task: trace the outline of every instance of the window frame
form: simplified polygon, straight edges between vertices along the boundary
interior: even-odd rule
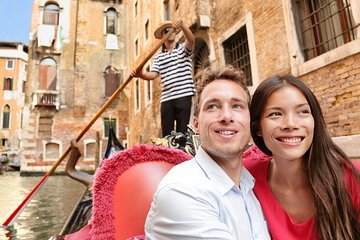
[[[144,83],[144,92],[145,106],[146,106],[152,103],[153,101],[153,81],[143,81]],[[147,67],[146,65],[146,70],[149,71],[150,71],[150,65],[148,65]]]
[[[92,161],[96,160],[96,140],[94,139],[84,139],[84,151],[83,149],[84,155],[83,155],[84,157],[84,161]],[[92,157],[89,156],[88,146],[93,145],[91,144],[95,144],[95,149],[94,156]]]
[[[163,3],[163,16],[165,21],[170,21],[171,19],[171,13],[170,0],[164,0]]]
[[[37,136],[43,138],[51,138],[53,133],[54,121],[53,117],[49,116],[39,116],[38,119]],[[42,130],[47,130],[45,131]]]
[[[52,25],[57,26],[59,25],[60,15],[60,6],[55,2],[48,2],[44,5],[43,9],[42,20],[42,24],[47,25]],[[55,9],[46,9],[50,6],[53,6],[57,8],[55,12]],[[46,18],[52,18],[54,14],[55,18],[56,17],[55,21],[54,19],[49,20]],[[46,14],[49,14],[49,16],[46,16]]]
[[[111,97],[121,84],[122,79],[121,78],[121,74],[119,70],[112,66],[109,66],[105,69],[104,74],[104,84],[105,89],[104,93],[105,97]]]
[[[6,130],[10,129],[11,123],[11,108],[9,104],[5,104],[2,110],[2,122],[1,127],[2,125],[2,129],[8,129]]]
[[[144,34],[145,38],[144,36],[145,43],[147,42],[150,36],[150,29],[149,31],[150,25],[149,20],[148,18],[145,22],[144,29]]]
[[[104,117],[103,120],[103,139],[107,139],[109,137],[110,123],[115,131],[116,134],[117,132],[117,119],[115,118],[108,117]]]
[[[39,69],[38,90],[45,90],[56,91],[58,88],[58,65],[55,59],[51,57],[45,57],[39,60]],[[53,79],[49,79],[49,70],[50,72],[52,68],[55,75]],[[43,73],[46,71],[46,74]]]
[[[245,76],[246,85],[249,87],[253,86],[251,70],[250,53],[248,45],[248,40],[247,35],[246,26],[243,26],[230,37],[223,42],[222,43],[223,51],[224,49],[225,64],[233,66],[240,69],[244,72]]]
[[[14,59],[6,59],[5,69],[8,70],[14,70],[15,66],[14,67],[15,63]],[[10,68],[9,65],[9,64],[11,64]]]
[[[11,77],[5,77],[4,80],[3,90],[6,91],[13,91],[14,79]]]
[[[296,17],[294,13],[293,5],[293,1],[283,0],[282,1],[284,8],[285,23],[286,33],[290,58],[291,73],[296,76],[301,76],[318,69],[340,60],[352,55],[360,52],[360,29],[358,29],[356,39],[324,53],[316,57],[306,61],[301,48],[301,40],[298,36],[298,26],[296,22],[297,21]],[[359,11],[359,13],[356,13],[356,18],[360,23],[360,2],[356,2],[359,0],[349,0],[352,8],[352,12],[354,17],[354,12]]]
[[[106,10],[104,15],[105,21],[105,28],[104,30],[106,35],[109,34],[118,35],[119,31],[119,16],[118,12],[115,8],[111,7]],[[113,31],[109,31],[109,24],[110,20],[113,22]],[[113,16],[109,16],[110,12],[111,13],[115,14]],[[109,20],[109,17],[113,17],[112,21],[111,19]]]
[[[356,30],[360,31],[360,26],[356,24],[352,15],[351,5],[348,0],[299,0],[293,1],[293,5],[295,22],[297,26],[299,39],[301,43],[301,47],[302,53],[306,61],[310,60],[325,53],[356,39]]]
[[[138,14],[138,1],[136,0],[134,3],[134,17],[136,18]]]
[[[59,159],[60,158],[60,154],[63,152],[62,147],[62,142],[58,140],[52,140],[46,141],[48,140],[44,140],[42,141],[43,145],[43,159],[47,161],[55,161]],[[58,156],[53,158],[48,157],[48,150],[47,146],[50,145],[58,146]]]
[[[254,93],[256,88],[259,84],[260,83],[258,70],[257,57],[256,49],[255,44],[255,34],[253,26],[253,17],[251,11],[244,16],[244,17],[240,19],[232,26],[226,31],[222,34],[222,37],[221,37],[219,42],[220,46],[219,46],[221,50],[222,48],[223,54],[220,55],[222,64],[225,64],[225,54],[224,49],[222,45],[222,43],[228,39],[239,30],[240,30],[241,27],[245,26],[246,28],[247,35],[248,41],[248,45],[250,57],[252,80],[253,85],[248,87],[250,94]]]
[[[141,85],[140,87],[141,82],[139,78],[135,78],[134,81],[134,105],[135,113],[136,113],[140,112],[141,106]]]

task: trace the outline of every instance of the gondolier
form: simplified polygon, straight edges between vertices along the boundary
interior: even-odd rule
[[[193,81],[192,70],[192,56],[195,44],[195,40],[194,36],[188,27],[185,27],[181,19],[177,19],[172,22],[168,22],[163,23],[155,30],[154,34],[156,38],[160,39],[164,37],[172,27],[176,29],[173,34],[170,35],[163,45],[162,51],[157,54],[153,60],[150,71],[144,71],[141,69],[137,71],[133,70],[132,75],[146,80],[153,80],[159,76],[161,79],[162,86],[161,101],[161,116],[162,136],[170,135],[174,128],[176,121],[176,132],[180,132],[185,133],[190,120],[192,97],[195,93],[195,89]],[[180,32],[182,31],[185,39],[184,43],[176,43],[176,34]]]

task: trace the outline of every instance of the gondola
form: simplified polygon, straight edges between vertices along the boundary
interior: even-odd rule
[[[98,171],[104,171],[102,165],[107,165],[106,161],[113,161],[112,165],[123,167],[129,164],[133,167],[141,163],[153,161],[151,158],[162,158],[162,162],[170,161],[171,167],[167,167],[163,175],[174,165],[180,162],[191,159],[195,155],[199,142],[198,137],[190,125],[186,134],[173,132],[169,135],[163,138],[155,138],[151,139],[152,144],[136,146],[130,149],[126,149],[121,145],[112,129],[110,129],[108,141],[101,166],[96,171],[95,176]],[[96,224],[90,225],[91,221],[96,221],[96,216],[93,216],[94,208],[96,208],[96,196],[94,200],[93,192],[87,189],[81,197],[71,213],[68,219],[64,225],[60,233],[51,237],[50,240],[88,239],[91,230],[96,236]],[[99,237],[94,239],[123,239],[126,234],[126,239],[142,239],[140,238],[130,238],[131,233],[115,233],[113,230],[104,233],[100,233]],[[101,185],[99,179],[98,182],[94,182],[94,192],[100,191]],[[118,171],[120,175],[131,171],[127,169],[125,171],[112,169],[115,166],[111,166],[111,171]],[[125,189],[131,189],[134,183],[128,182],[122,187]],[[80,179],[72,178],[88,186],[82,174]],[[132,228],[137,224],[137,220],[132,219],[133,226],[127,226],[125,232]],[[124,214],[118,213],[125,218],[129,218],[128,210],[124,209]],[[129,192],[128,196],[122,198],[126,198],[132,202],[136,200],[131,198]],[[150,166],[144,171],[149,171],[148,175],[153,174]],[[140,229],[145,216],[142,216],[140,222]],[[135,235],[143,234],[140,230],[132,230],[140,233]],[[104,234],[110,233],[111,236],[104,237]],[[113,159],[118,157],[117,162]],[[110,218],[114,216],[110,213]],[[116,228],[115,232],[120,232]],[[66,164],[75,164],[69,162]],[[138,177],[144,178],[143,175]],[[96,186],[97,183],[100,187]],[[146,211],[146,206],[144,211]]]

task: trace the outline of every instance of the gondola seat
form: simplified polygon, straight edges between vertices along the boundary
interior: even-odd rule
[[[135,236],[139,236],[144,235],[144,225],[150,206],[152,200],[152,196],[156,189],[158,184],[164,175],[175,165],[192,158],[192,156],[180,150],[168,148],[160,146],[146,145],[140,145],[117,153],[109,159],[104,161],[101,167],[97,170],[94,178],[93,193],[93,215],[91,221],[91,229],[90,231],[91,239],[117,239],[121,240],[130,239]]]

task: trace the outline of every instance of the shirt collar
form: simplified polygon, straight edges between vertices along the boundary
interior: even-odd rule
[[[218,188],[222,195],[224,195],[232,189],[240,190],[231,179],[217,163],[205,152],[200,145],[195,156],[195,160],[198,164],[203,170],[207,176],[214,184]],[[243,165],[240,180],[241,191],[246,195],[250,191],[253,189],[255,181],[253,177]]]
[[[168,52],[168,51],[165,46],[165,44],[163,44],[162,51],[163,52]],[[177,49],[178,48],[180,44],[178,43],[177,42],[173,50]]]

